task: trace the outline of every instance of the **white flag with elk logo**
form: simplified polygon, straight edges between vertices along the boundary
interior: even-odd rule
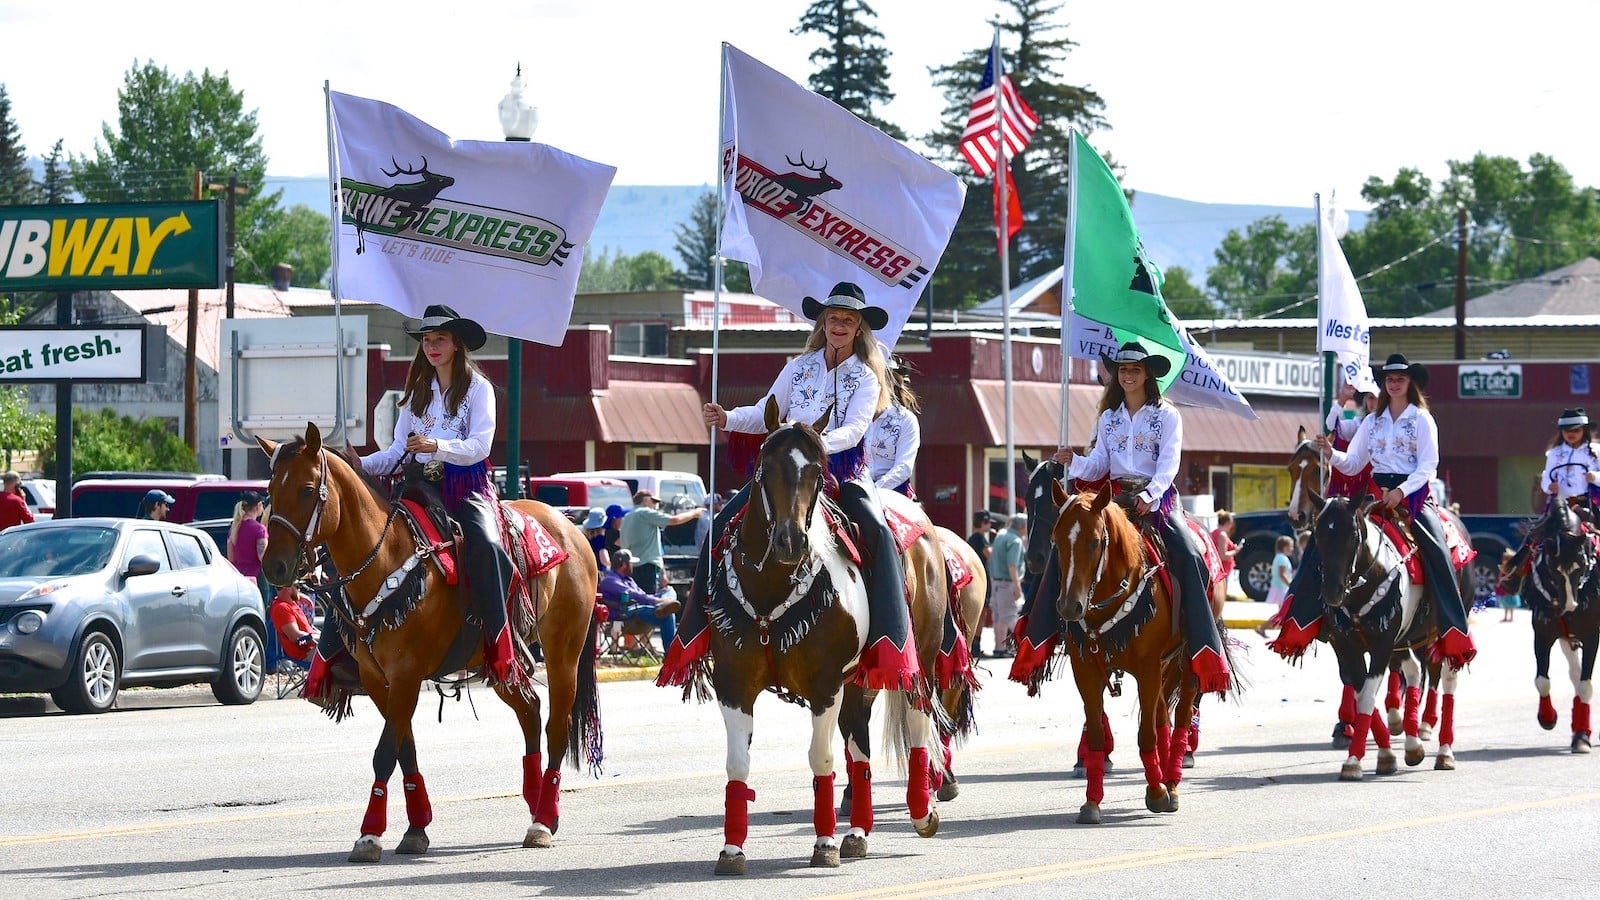
[[[563,341],[577,286],[583,245],[589,238],[616,170],[537,142],[455,141],[403,110],[381,102],[330,91],[338,165],[334,175],[340,213],[336,269],[338,295],[378,303],[418,318],[429,304],[448,304],[491,332],[557,346]]]
[[[804,297],[824,298],[835,284],[845,280],[861,286],[868,304],[885,308],[890,320],[877,337],[892,348],[946,247],[964,202],[965,185],[957,178],[833,102],[805,88],[730,45],[723,44],[722,166],[724,217],[721,248],[724,256],[749,263],[754,292],[802,315]]]

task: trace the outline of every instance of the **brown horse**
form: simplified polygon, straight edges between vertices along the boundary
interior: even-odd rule
[[[969,652],[980,629],[987,584],[987,575],[984,562],[961,535],[941,526],[934,526],[945,554],[958,557],[961,565],[972,577],[966,585],[954,591],[952,599],[955,621],[961,632],[960,639],[965,641]],[[940,697],[941,704],[952,726],[942,733],[944,770],[943,780],[936,790],[939,801],[952,801],[959,793],[959,784],[953,769],[952,743],[970,732],[972,722],[971,711],[973,684],[964,680],[958,684],[943,686]]]
[[[319,428],[309,423],[304,437],[284,444],[258,441],[271,462],[270,499],[273,512],[262,570],[273,584],[290,584],[316,548],[323,545],[341,576],[343,603],[334,613],[344,623],[348,649],[359,666],[361,683],[386,722],[373,758],[375,781],[350,862],[378,861],[387,817],[387,784],[397,761],[402,769],[409,826],[395,853],[426,853],[432,810],[417,762],[411,722],[423,681],[483,664],[481,631],[467,622],[468,603],[462,591],[447,585],[431,548],[423,546],[374,482],[341,454],[323,445]],[[552,759],[543,769],[539,736],[540,700],[529,685],[495,684],[494,691],[515,713],[525,737],[521,789],[532,819],[522,846],[548,848],[559,823],[558,800],[562,749],[575,767],[583,750],[592,769],[600,765],[594,614],[597,574],[589,546],[580,531],[560,512],[532,500],[505,504],[540,525],[555,544],[530,548],[530,557],[550,563],[564,552],[566,559],[532,578],[519,570],[530,601],[510,610],[519,665],[532,676],[531,643],[541,648],[550,697],[550,716],[544,731]]]
[[[1087,722],[1086,799],[1076,820],[1081,824],[1100,824],[1105,771],[1104,693],[1115,670],[1128,673],[1137,683],[1140,712],[1138,744],[1146,775],[1146,808],[1153,812],[1176,812],[1184,755],[1188,751],[1189,728],[1173,729],[1173,722],[1191,723],[1199,685],[1188,669],[1186,643],[1177,619],[1180,609],[1146,550],[1144,536],[1121,505],[1113,503],[1110,487],[1068,496],[1058,481],[1051,480],[1051,498],[1060,511],[1052,531],[1061,570],[1061,592],[1055,604],[1073,639],[1068,642],[1068,654]]]
[[[813,717],[809,760],[813,775],[815,839],[811,866],[837,867],[841,857],[864,857],[873,820],[868,732],[871,705],[877,693],[854,685],[852,676],[867,639],[868,603],[864,578],[828,525],[838,510],[823,514],[827,460],[817,428],[800,423],[779,425],[776,406],[769,401],[766,411],[768,436],[761,447],[750,500],[716,551],[709,582],[711,683],[723,714],[727,737],[724,846],[716,863],[716,874],[744,874],[749,803],[755,796],[748,786],[754,701],[764,690],[809,708]],[[932,837],[940,821],[929,791],[935,766],[942,773],[937,717],[942,718],[930,677],[915,691],[889,691],[886,743],[908,766],[907,800],[918,835]],[[917,504],[897,494],[882,491],[880,498],[926,530],[903,554],[916,648],[924,673],[935,672],[946,609],[944,563],[938,540]],[[851,798],[849,834],[838,841],[833,733],[836,725],[846,737]]]

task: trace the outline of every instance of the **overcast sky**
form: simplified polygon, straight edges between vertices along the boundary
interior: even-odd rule
[[[325,175],[328,159],[322,86],[394,103],[456,138],[498,139],[496,107],[520,61],[541,121],[536,139],[619,168],[616,184],[701,184],[716,174],[719,42],[726,40],[803,84],[818,40],[789,33],[809,0],[614,0],[448,3],[279,0],[271,4],[170,0],[149,4],[0,0],[0,74],[29,152],[42,157],[59,138],[70,153],[91,152],[103,123],[115,122],[117,92],[135,61],[152,61],[174,72],[226,71],[258,118],[272,176]],[[1433,0],[1306,2],[1299,0],[1066,1],[1058,17],[1078,46],[1061,69],[1065,80],[1100,92],[1111,128],[1090,139],[1121,162],[1133,189],[1202,201],[1307,206],[1314,191],[1333,191],[1354,208],[1365,178],[1416,166],[1437,180],[1448,161],[1486,152],[1521,158],[1543,151],[1566,165],[1582,185],[1600,185],[1600,118],[1595,112],[1594,40],[1600,35],[1600,2],[1543,0],[1491,3]],[[887,43],[896,101],[880,112],[912,135],[935,127],[945,99],[930,87],[928,69],[988,43],[998,4],[979,0],[870,0]]]

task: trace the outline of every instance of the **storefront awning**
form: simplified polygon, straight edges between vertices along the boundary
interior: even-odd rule
[[[708,445],[709,433],[701,415],[702,400],[698,391],[692,385],[655,382],[636,382],[612,380],[607,391],[592,397],[599,428],[598,439],[605,442],[689,445]]]

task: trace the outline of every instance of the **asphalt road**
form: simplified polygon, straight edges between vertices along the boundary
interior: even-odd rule
[[[1562,722],[1553,733],[1537,728],[1528,619],[1502,625],[1490,609],[1474,625],[1482,653],[1462,682],[1454,772],[1434,771],[1431,762],[1384,777],[1350,783],[1335,780],[1344,755],[1327,744],[1338,697],[1332,655],[1325,650],[1298,669],[1284,664],[1248,632],[1241,671],[1251,684],[1239,703],[1206,701],[1198,766],[1186,772],[1179,813],[1148,814],[1135,753],[1131,689],[1111,707],[1119,767],[1108,779],[1103,826],[1073,825],[1085,785],[1066,779],[1083,716],[1071,683],[1057,680],[1031,700],[995,666],[978,700],[979,734],[956,756],[963,794],[940,807],[944,827],[934,839],[916,838],[904,813],[903,779],[880,758],[870,856],[831,871],[807,868],[812,837],[805,712],[771,699],[757,705],[749,875],[715,878],[712,866],[721,844],[724,733],[714,704],[681,704],[676,693],[638,681],[602,684],[607,760],[602,777],[567,771],[561,825],[552,850],[521,849],[528,816],[518,795],[521,747],[513,718],[491,693],[477,689],[466,703],[424,698],[417,717],[421,765],[434,798],[431,852],[367,865],[347,864],[371,779],[370,756],[381,722],[369,705],[338,726],[303,701],[265,699],[247,708],[218,707],[205,689],[128,692],[118,711],[95,717],[65,716],[40,699],[0,698],[0,756],[7,766],[0,821],[5,895],[19,897],[393,897],[397,890],[425,897],[874,897],[903,896],[1270,897],[1363,895],[1494,897],[1558,896],[1592,891],[1600,872],[1600,758],[1568,753],[1571,688],[1561,671],[1554,691]],[[394,799],[385,844],[391,849],[405,823],[402,803]]]

